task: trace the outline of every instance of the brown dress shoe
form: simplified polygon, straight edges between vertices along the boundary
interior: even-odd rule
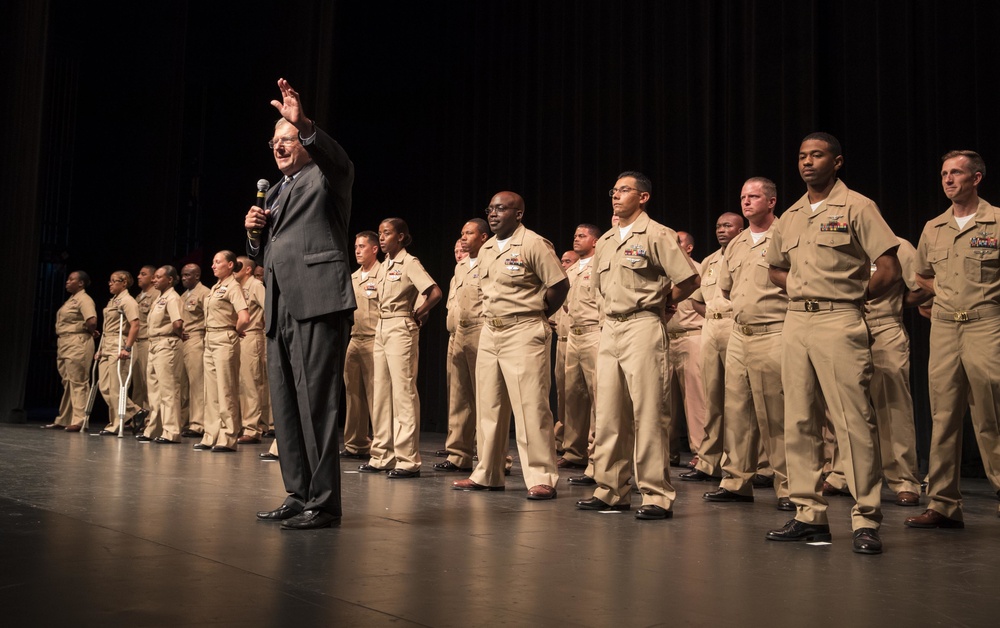
[[[822,496],[851,496],[850,490],[836,488],[828,482],[824,481],[822,487]]]
[[[905,519],[904,525],[908,527],[929,529],[930,528],[941,528],[960,529],[964,528],[964,521],[949,518],[931,509],[927,509],[921,515]]]
[[[454,490],[473,491],[505,491],[505,486],[498,486],[494,487],[482,485],[476,483],[470,479],[466,479],[453,482],[452,486]]]
[[[561,469],[585,469],[587,465],[584,463],[580,463],[571,461],[561,456],[556,463],[557,467]]]
[[[82,425],[70,425],[65,428],[65,432],[75,433],[76,432],[80,432],[82,429]]]
[[[902,491],[897,494],[897,498],[894,504],[901,506],[908,506],[915,507],[919,505],[919,494],[909,491]]]
[[[259,444],[262,440],[258,437],[246,435],[238,437],[237,444]]]
[[[537,485],[529,488],[527,495],[527,499],[532,500],[548,500],[556,498],[557,492],[554,487],[547,485]]]

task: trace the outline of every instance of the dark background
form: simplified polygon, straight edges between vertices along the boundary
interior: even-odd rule
[[[242,221],[259,179],[277,177],[269,149],[277,77],[286,77],[303,95],[306,112],[343,144],[357,167],[351,230],[374,229],[383,217],[400,216],[410,224],[415,242],[410,248],[445,290],[453,270],[452,246],[465,219],[480,215],[494,191],[512,188],[526,198],[525,223],[565,251],[578,222],[607,226],[611,208],[606,192],[622,169],[644,170],[653,180],[652,216],[676,229],[693,232],[699,260],[715,248],[712,226],[720,212],[736,211],[741,184],[748,176],[765,175],[778,183],[780,208],[788,206],[805,191],[795,168],[799,139],[813,130],[831,131],[845,146],[844,182],[876,201],[897,233],[915,243],[924,222],[947,207],[938,179],[939,155],[952,148],[972,148],[995,164],[999,2],[885,2],[563,1],[537,2],[304,2],[300,1],[83,3],[67,0],[11,0],[2,10],[6,190],[3,262],[8,278],[3,307],[9,339],[0,368],[0,414],[17,421],[24,409],[48,412],[60,396],[51,327],[68,271],[84,268],[95,278],[89,293],[103,306],[106,276],[119,267],[136,273],[142,264],[200,262],[210,286],[209,257],[220,248],[243,249]],[[421,336],[421,391],[425,429],[445,430],[443,306],[439,306]],[[921,452],[928,430],[926,390],[927,324],[909,314]],[[981,194],[996,202],[995,184],[988,174]]]

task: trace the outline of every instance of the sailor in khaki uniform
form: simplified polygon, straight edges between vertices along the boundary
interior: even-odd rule
[[[568,339],[566,343],[565,368],[565,411],[563,444],[564,454],[556,461],[559,468],[583,469],[588,466],[591,435],[595,426],[596,361],[600,337],[599,296],[594,286],[593,276],[596,271],[592,262],[597,241],[602,234],[598,227],[590,224],[580,224],[574,232],[573,246],[579,260],[567,270],[570,289],[563,308],[568,318]]]
[[[907,526],[921,528],[945,527],[964,528],[961,491],[959,486],[963,435],[963,414],[969,408],[986,475],[1000,498],[1000,370],[996,366],[1000,352],[1000,209],[979,197],[978,188],[986,171],[983,159],[974,151],[952,151],[943,156],[941,179],[944,193],[953,203],[944,213],[928,222],[922,232],[917,249],[917,272],[919,285],[935,294],[931,318],[929,368],[928,375],[932,422],[927,495],[929,500],[928,508],[922,515],[905,520]]]
[[[204,431],[204,401],[205,397],[204,378],[204,351],[205,321],[204,302],[210,291],[201,281],[201,268],[195,264],[187,264],[182,268],[181,279],[185,292],[181,295],[183,325],[182,340],[182,363],[181,394],[183,437],[201,437]]]
[[[139,313],[137,304],[128,292],[133,280],[131,274],[126,271],[115,271],[111,276],[109,282],[109,290],[112,296],[102,314],[104,320],[102,340],[94,357],[98,362],[99,389],[108,407],[109,413],[109,424],[99,433],[103,435],[118,435],[118,414],[120,383],[124,383],[128,376],[128,361],[131,355],[139,327]],[[126,402],[125,422],[129,422],[141,409],[129,399]],[[121,329],[121,352],[119,348],[119,329]],[[119,324],[124,320],[124,327]]]
[[[232,251],[221,251],[213,257],[212,270],[218,281],[210,290],[204,305],[206,320],[205,351],[204,358],[206,408],[205,413],[205,431],[201,441],[193,447],[197,450],[210,450],[214,452],[236,452],[237,439],[241,426],[240,408],[238,395],[240,358],[239,341],[249,323],[246,300],[234,273],[242,267]]]
[[[390,479],[419,477],[421,464],[419,449],[420,409],[416,383],[418,369],[419,329],[427,319],[429,312],[442,298],[441,290],[416,258],[408,253],[405,247],[413,242],[407,224],[400,218],[387,218],[379,226],[379,244],[386,256],[382,264],[383,275],[379,288],[379,320],[375,332],[374,355],[374,384],[375,398],[372,418],[373,434],[370,462],[360,466],[358,470],[368,473],[385,471]],[[420,295],[426,297],[420,306],[415,306]]]
[[[371,442],[369,431],[374,409],[374,345],[375,331],[379,318],[379,285],[385,275],[378,258],[379,245],[378,234],[372,231],[364,231],[356,235],[354,250],[359,267],[351,276],[357,307],[354,315],[350,339],[346,352],[344,376],[346,403],[346,415],[344,431],[344,449],[340,453],[341,457],[368,459]]]
[[[456,490],[503,490],[505,459],[508,447],[510,414],[514,414],[516,439],[528,499],[543,500],[556,498],[557,473],[552,413],[548,402],[551,385],[551,328],[548,320],[562,304],[568,290],[568,281],[550,242],[522,225],[524,202],[520,195],[505,190],[493,196],[486,210],[487,220],[494,235],[482,247],[478,262],[486,323],[481,332],[476,368],[478,464],[469,478],[452,483]]]
[[[150,311],[160,294],[153,284],[153,277],[157,267],[150,265],[146,265],[141,268],[136,278],[136,282],[140,290],[135,298],[139,311],[139,329],[132,355],[133,359],[133,376],[130,397],[136,405],[144,408],[147,404],[146,377],[146,368],[149,349],[149,337],[147,327],[147,318]]]
[[[778,510],[794,511],[795,507],[789,499],[784,440],[785,414],[781,367],[782,353],[782,329],[789,301],[784,290],[770,281],[766,253],[773,244],[773,232],[778,220],[774,215],[777,188],[772,181],[763,177],[754,177],[744,183],[740,197],[743,213],[751,225],[726,246],[718,283],[719,289],[730,298],[733,314],[725,367],[725,393],[723,454],[721,464],[723,478],[718,489],[704,494],[704,500],[716,502],[750,502],[754,500],[754,471],[759,468],[759,453],[762,449],[772,464]]]
[[[96,307],[93,300],[85,291],[90,282],[89,276],[83,270],[69,273],[66,283],[66,289],[71,295],[57,312],[55,326],[57,341],[57,369],[62,380],[63,392],[58,414],[53,423],[44,425],[43,429],[65,429],[71,432],[80,431],[86,418],[85,411],[88,397],[89,379],[95,349],[94,338],[98,336]]]
[[[138,441],[162,444],[180,443],[181,437],[180,412],[180,379],[182,358],[180,337],[183,327],[181,300],[173,287],[179,279],[176,269],[170,265],[155,270],[152,283],[159,295],[152,307],[147,318],[147,326],[149,337],[149,352],[147,366],[147,388],[150,410],[149,419],[143,434],[137,437]]]
[[[549,322],[555,333],[555,357],[553,374],[556,391],[556,410],[554,418],[554,436],[557,455],[562,455],[564,451],[564,436],[566,405],[565,377],[566,363],[566,350],[570,324],[565,302],[552,316]],[[565,273],[579,261],[579,256],[572,250],[563,253],[559,261]]]
[[[243,266],[235,276],[243,292],[248,310],[249,324],[240,340],[239,397],[243,430],[237,442],[241,444],[257,444],[268,429],[270,413],[269,388],[266,363],[264,329],[264,313],[265,291],[263,283],[254,277],[253,272],[256,265],[248,256],[238,256],[238,260]]]
[[[483,295],[480,287],[479,254],[482,247],[489,237],[488,226],[483,219],[476,218],[464,224],[460,241],[466,256],[456,266],[448,299],[453,301],[448,314],[454,317],[455,330],[452,341],[448,376],[449,412],[448,431],[446,441],[447,459],[434,465],[435,469],[446,471],[472,471],[476,424],[476,364],[480,336],[483,324]]]
[[[823,413],[817,410],[817,398],[824,398],[835,426],[849,487],[857,502],[852,510],[853,548],[856,553],[872,554],[883,551],[878,531],[882,516],[880,503],[881,467],[877,452],[875,420],[868,397],[872,366],[868,330],[862,313],[865,300],[880,296],[897,281],[901,273],[895,252],[899,243],[873,201],[848,189],[835,175],[843,163],[839,142],[828,134],[817,133],[805,137],[799,150],[798,167],[808,192],[784,213],[773,233],[774,240],[766,255],[771,281],[786,290],[790,300],[783,328],[782,380],[785,397],[785,445],[790,497],[798,512],[782,529],[769,531],[767,539],[781,541],[830,540],[826,501],[820,493]],[[875,274],[870,271],[872,260],[878,265]]]
[[[700,374],[702,378],[705,413],[705,435],[695,452],[697,461],[692,471],[680,474],[680,479],[688,481],[705,481],[720,477],[724,430],[725,366],[727,348],[732,329],[732,304],[719,287],[719,280],[723,264],[723,255],[729,242],[743,230],[743,216],[728,212],[720,216],[716,224],[716,234],[720,248],[702,261],[701,286],[691,300],[695,310],[706,319],[703,325]]]
[[[672,517],[672,505],[677,495],[669,480],[669,429],[663,408],[668,344],[663,318],[667,307],[688,297],[701,282],[691,260],[678,246],[676,232],[652,220],[644,210],[650,198],[651,182],[642,173],[630,171],[621,173],[610,193],[619,224],[600,237],[596,249],[592,282],[603,299],[604,316],[597,358],[596,429],[593,463],[597,487],[592,498],[576,502],[578,508],[588,510],[630,510],[630,493],[634,485],[642,496],[642,504],[635,516],[640,519],[666,519]]]

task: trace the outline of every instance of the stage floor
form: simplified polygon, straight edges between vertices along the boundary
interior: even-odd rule
[[[758,491],[756,504],[705,503],[700,495],[715,485],[674,481],[679,494],[672,521],[637,521],[631,513],[606,514],[580,511],[573,504],[593,491],[564,482],[579,471],[563,472],[555,501],[527,501],[517,460],[506,492],[469,493],[450,490],[450,482],[467,475],[432,471],[444,435],[422,433],[423,471],[420,479],[400,480],[356,473],[358,460],[342,461],[344,518],[339,528],[294,533],[255,519],[256,510],[276,508],[284,498],[278,465],[257,460],[270,441],[226,455],[193,451],[191,438],[178,447],[139,443],[133,440],[49,431],[30,425],[0,425],[0,610],[5,625],[164,626],[287,626],[316,620],[336,626],[658,626],[995,626],[1000,616],[1000,528],[996,496],[985,480],[965,480],[966,530],[912,530],[901,522],[924,509],[896,507],[884,492],[883,556],[862,556],[851,553],[850,498],[829,498],[833,544],[822,546],[766,542],[764,532],[782,525],[792,514],[776,511],[773,490]]]

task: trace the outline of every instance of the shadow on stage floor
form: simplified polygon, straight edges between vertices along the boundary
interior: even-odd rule
[[[424,465],[420,479],[400,480],[355,473],[358,461],[342,461],[344,518],[340,528],[292,533],[255,520],[254,511],[277,507],[283,498],[278,465],[257,460],[268,445],[242,446],[235,455],[192,451],[192,439],[179,446],[141,444],[134,440],[39,430],[36,424],[0,428],[0,607],[5,625],[61,625],[69,620],[87,626],[288,626],[304,620],[336,621],[335,626],[418,625],[430,626],[738,626],[995,625],[1000,609],[1000,526],[995,495],[984,480],[965,481],[966,530],[907,530],[901,522],[922,509],[896,507],[884,492],[883,556],[862,556],[851,553],[850,498],[829,498],[833,545],[780,544],[763,540],[767,529],[781,526],[791,515],[776,511],[773,490],[759,490],[755,504],[709,504],[699,497],[715,485],[674,481],[679,493],[673,521],[637,521],[631,513],[605,514],[575,510],[574,502],[592,493],[564,482],[573,472],[563,472],[556,501],[527,501],[518,465],[504,493],[468,493],[449,490],[451,481],[467,476],[432,471],[433,451],[442,446],[442,434],[422,434]]]

